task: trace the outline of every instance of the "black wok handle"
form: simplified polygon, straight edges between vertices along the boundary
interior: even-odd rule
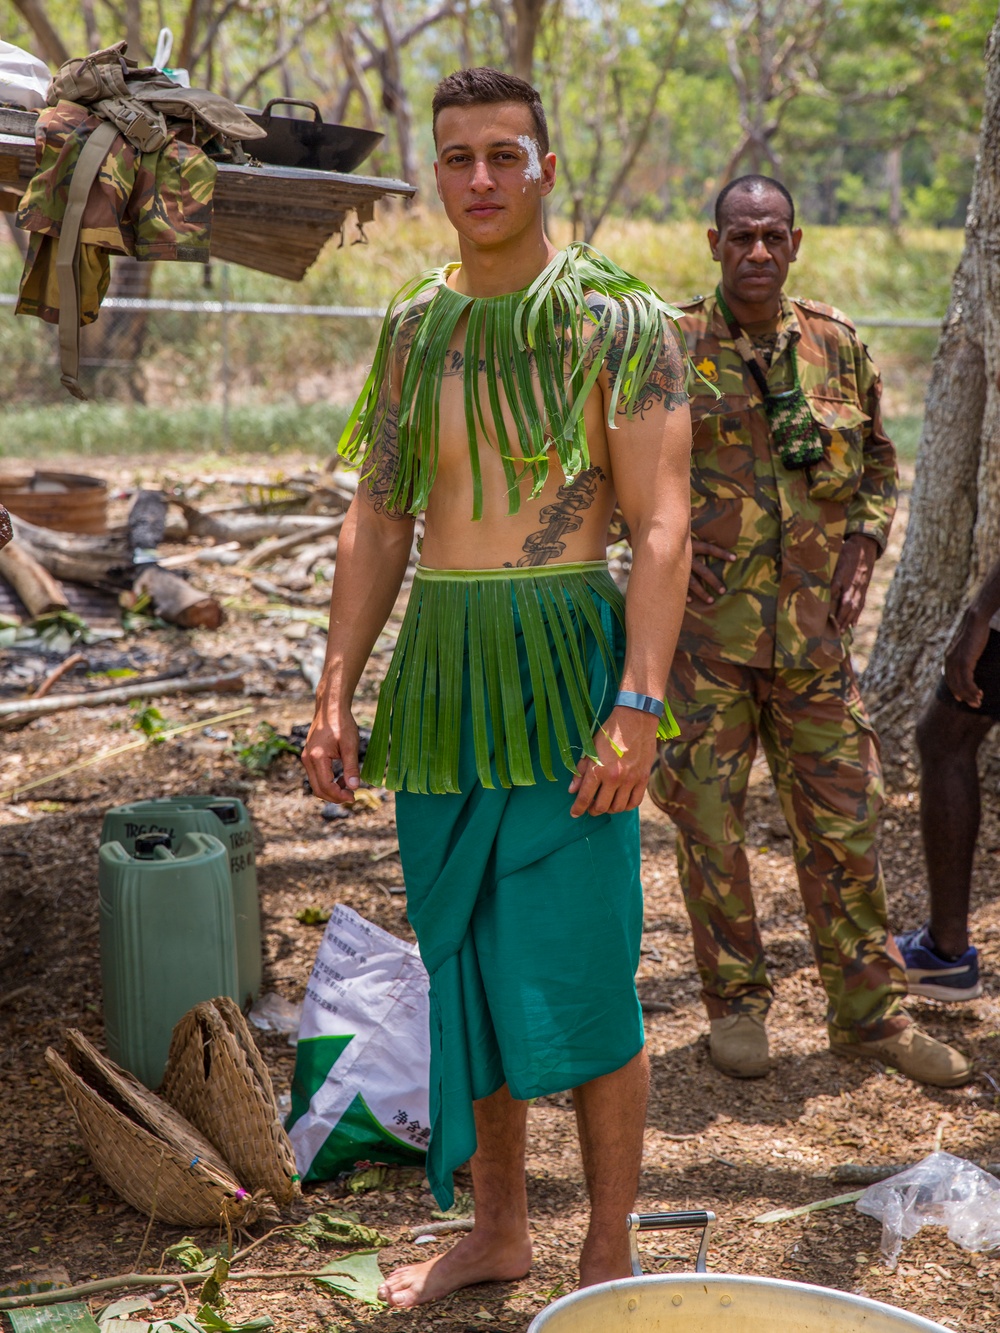
[[[313,110],[315,123],[323,124],[322,114],[317,104],[311,101],[281,97],[277,97],[269,100],[261,113],[261,120],[265,122],[269,121],[272,107],[276,105],[285,105],[302,107]]]
[[[664,1212],[642,1214],[630,1214],[627,1220],[633,1276],[641,1276],[643,1272],[638,1252],[637,1237],[640,1231],[686,1229],[702,1228],[702,1235],[695,1267],[695,1272],[706,1273],[706,1260],[709,1237],[717,1219],[715,1214],[708,1210],[694,1210],[690,1211]]]

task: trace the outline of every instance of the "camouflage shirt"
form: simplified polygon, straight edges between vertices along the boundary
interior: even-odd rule
[[[794,384],[790,347],[795,346],[800,383],[823,436],[824,456],[818,464],[802,470],[786,470],[773,446],[760,392],[736,350],[714,296],[684,305],[680,324],[696,369],[723,394],[717,399],[706,384],[692,377],[690,400],[694,430],[692,460],[692,536],[734,552],[735,563],[702,556],[727,587],[711,606],[693,599],[686,610],[678,648],[695,656],[758,667],[821,668],[843,659],[849,647],[830,617],[831,583],[845,534],[868,534],[884,549],[896,504],[897,478],[894,447],[883,431],[880,410],[881,380],[851,321],[832,307],[783,296],[776,343],[766,379],[772,393],[788,391]]]

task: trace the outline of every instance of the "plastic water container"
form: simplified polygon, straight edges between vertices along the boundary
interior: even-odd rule
[[[236,1000],[239,995],[236,942],[227,847],[214,835],[194,831],[184,835],[172,851],[167,833],[139,835],[131,852],[115,840],[99,848],[100,941],[106,1041],[110,1058],[135,1074],[149,1089],[162,1082],[173,1027],[193,1005],[223,994]]]
[[[156,832],[168,834],[175,849],[186,833],[199,832],[212,834],[228,845],[238,964],[239,992],[234,997],[244,1009],[257,998],[261,987],[262,964],[259,895],[257,885],[252,821],[244,803],[236,798],[183,796],[127,804],[109,809],[103,821],[101,843],[116,841],[131,853],[137,837]]]

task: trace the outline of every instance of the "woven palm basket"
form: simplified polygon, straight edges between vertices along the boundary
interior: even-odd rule
[[[293,1149],[278,1116],[270,1075],[241,1011],[228,996],[195,1005],[174,1028],[161,1095],[205,1136],[253,1192],[270,1194],[277,1205],[286,1206],[300,1193]]]
[[[134,1077],[101,1055],[79,1031],[67,1030],[67,1059],[49,1047],[45,1058],[62,1086],[79,1125],[83,1141],[96,1169],[116,1193],[135,1208],[161,1222],[190,1226],[249,1223],[257,1216],[260,1209],[210,1143],[165,1102],[142,1086]]]

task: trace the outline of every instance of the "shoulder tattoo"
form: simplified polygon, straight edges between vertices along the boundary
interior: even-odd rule
[[[660,408],[668,412],[688,402],[688,396],[685,389],[685,370],[684,361],[676,336],[670,327],[663,329],[663,337],[659,354],[648,377],[639,394],[634,408],[642,418],[647,412]],[[620,323],[605,356],[605,365],[612,380],[617,375],[623,361],[631,350],[625,325]],[[619,403],[616,415],[627,415],[624,406]]]

